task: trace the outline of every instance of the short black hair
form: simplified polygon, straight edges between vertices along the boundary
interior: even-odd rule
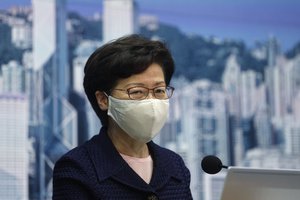
[[[153,63],[159,64],[162,68],[166,84],[169,85],[172,76],[174,72],[174,61],[169,50],[166,46],[166,44],[160,41],[154,41],[136,34],[125,36],[106,44],[97,49],[88,59],[84,69],[84,78],[83,85],[87,96],[93,108],[100,120],[103,126],[107,126],[108,120],[107,111],[103,111],[99,108],[95,94],[96,91],[102,91],[110,94],[111,89],[113,89],[117,83],[118,80],[130,77],[132,75],[141,73],[147,69]]]

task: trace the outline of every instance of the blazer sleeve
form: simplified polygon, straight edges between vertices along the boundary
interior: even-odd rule
[[[183,160],[181,159],[182,164],[185,178],[185,190],[186,198],[184,199],[188,200],[192,200],[193,199],[190,188],[191,176],[189,169],[187,168]]]
[[[53,195],[52,199],[55,200],[75,200],[92,199],[92,196],[91,196],[89,191],[82,185],[78,182],[70,179],[57,179],[53,181]]]
[[[75,160],[70,159],[65,157],[63,157],[56,163],[53,172],[53,193],[52,200],[70,200],[89,199],[93,199],[92,192],[89,187],[90,183],[89,182],[88,176],[85,171],[82,167],[80,163]]]

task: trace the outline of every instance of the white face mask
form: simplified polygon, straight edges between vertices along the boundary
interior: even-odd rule
[[[117,99],[111,96],[108,97],[109,100],[108,115],[112,117],[117,124],[132,138],[146,143],[153,139],[156,136],[163,126],[167,119],[169,110],[169,99],[163,100],[156,99],[134,100],[125,100]]]

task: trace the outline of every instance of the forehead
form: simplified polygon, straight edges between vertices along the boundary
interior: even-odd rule
[[[153,64],[151,64],[146,70],[139,74],[135,74],[129,77],[124,79],[120,79],[117,83],[117,87],[122,87],[122,88],[126,87],[139,86],[145,86],[150,87],[165,83],[165,79],[163,71],[161,66],[155,63]]]

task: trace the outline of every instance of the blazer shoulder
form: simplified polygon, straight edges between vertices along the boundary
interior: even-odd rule
[[[82,145],[74,148],[65,154],[55,163],[53,173],[53,178],[55,179],[64,178],[81,179],[84,177],[90,177],[93,173],[93,169],[94,167],[92,161],[90,157],[87,148],[87,144],[88,146],[89,142],[87,142]]]

